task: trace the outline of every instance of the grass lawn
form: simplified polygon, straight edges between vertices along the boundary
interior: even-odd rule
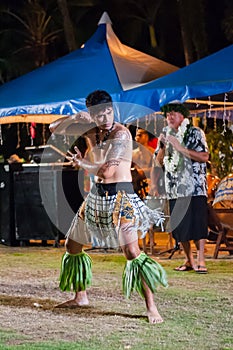
[[[123,349],[144,350],[158,349],[175,350],[216,350],[233,349],[233,257],[226,254],[215,260],[207,258],[208,275],[199,275],[193,271],[187,272],[174,272],[174,268],[182,263],[184,255],[176,255],[170,260],[165,257],[152,257],[163,265],[168,274],[169,288],[159,287],[155,297],[157,306],[164,319],[164,323],[156,325],[150,325],[147,320],[145,307],[143,299],[135,293],[129,301],[122,296],[121,277],[125,261],[124,255],[117,253],[104,253],[90,252],[93,262],[93,285],[88,291],[90,303],[88,307],[70,310],[54,309],[55,304],[71,297],[72,293],[61,293],[58,288],[58,281],[61,257],[65,248],[39,247],[8,247],[0,246],[1,263],[0,268],[0,316],[0,350],[26,349],[30,350],[39,349],[48,350],[52,349],[119,350]]]

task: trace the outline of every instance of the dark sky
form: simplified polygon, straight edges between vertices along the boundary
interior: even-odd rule
[[[140,22],[130,17],[136,10],[131,6],[127,6],[128,1],[119,0],[122,14],[119,11],[119,7],[108,6],[97,7],[96,11],[90,11],[84,21],[87,23],[89,28],[86,27],[86,34],[91,35],[95,30],[99,19],[103,11],[107,11],[113,23],[113,30],[122,42],[127,45],[162,59],[179,67],[183,67],[185,63],[179,19],[177,8],[177,0],[163,0],[154,24],[159,48],[154,50],[150,48],[148,30],[145,25],[142,31],[137,33],[137,28]],[[205,28],[207,37],[207,41],[206,48],[209,55],[231,44],[226,38],[223,29],[222,23],[226,9],[226,6],[229,0],[203,0]],[[142,4],[149,1],[142,0],[138,0],[137,3]]]
[[[151,49],[149,41],[148,26],[141,21],[135,18],[135,16],[141,16],[143,11],[146,7],[151,8],[157,3],[157,0],[96,0],[91,2],[92,6],[85,9],[77,5],[81,2],[78,0],[66,0],[70,6],[70,12],[73,23],[76,29],[77,42],[78,47],[84,42],[88,40],[95,31],[99,20],[104,11],[107,11],[112,21],[114,31],[122,42],[127,45],[173,64],[182,67],[185,65],[184,52],[181,34],[177,4],[179,0],[162,0],[154,25],[158,44],[158,49]],[[231,44],[226,38],[222,26],[222,22],[227,8],[233,0],[203,0],[205,28],[207,36],[207,50],[208,54],[215,52]],[[22,17],[22,5],[28,2],[25,0],[1,0],[1,2],[19,11],[19,13]],[[67,54],[67,47],[63,38],[55,52],[54,59],[57,57],[56,54],[60,56]],[[57,4],[57,0],[39,0],[49,10],[56,8]],[[0,58],[5,57],[3,48],[0,41]],[[62,19],[58,25],[62,26]],[[58,10],[56,10],[56,17],[58,14]],[[190,1],[195,2],[195,0],[185,0]],[[187,17],[193,15],[189,13]],[[72,6],[76,4],[76,7]],[[233,6],[231,8],[233,12]]]

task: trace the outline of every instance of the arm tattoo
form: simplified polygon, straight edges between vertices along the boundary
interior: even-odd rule
[[[111,161],[107,161],[104,166],[106,168],[110,168],[112,166],[119,166],[120,162],[119,160],[109,160]]]
[[[115,166],[119,166],[120,162],[121,161],[115,160],[112,160],[105,162],[106,163],[102,166],[101,167],[97,173],[98,176],[101,177],[102,177],[105,172],[106,171],[110,169],[111,167]]]
[[[128,132],[123,131],[119,131],[114,135],[114,139],[110,140],[110,143],[108,151],[106,155],[106,161],[120,159],[127,160],[131,161],[132,157],[132,140],[131,135],[128,135]]]
[[[131,140],[132,138],[130,132],[127,130],[120,130],[115,133],[115,137],[114,137],[115,139],[124,140]]]

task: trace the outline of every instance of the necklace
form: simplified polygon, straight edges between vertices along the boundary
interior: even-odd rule
[[[171,154],[169,151],[170,154],[165,156],[164,159],[164,164],[168,172],[176,172],[178,169],[181,158],[180,154],[177,150],[173,149]],[[181,124],[178,129],[178,131],[175,136],[176,136],[177,140],[182,144],[184,144],[184,141],[187,135],[188,129],[189,131],[190,125],[189,121],[186,117]],[[168,133],[172,133],[172,131],[169,127],[168,132]],[[169,150],[169,145],[167,147]]]
[[[104,137],[103,140],[100,140],[100,131],[98,127],[96,127],[96,144],[99,149],[103,149],[105,146],[110,134],[114,127],[115,123],[114,121],[111,127],[107,132]]]

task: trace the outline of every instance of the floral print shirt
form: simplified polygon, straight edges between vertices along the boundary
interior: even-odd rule
[[[201,163],[179,154],[179,162],[177,166],[173,171],[170,168],[169,171],[165,168],[165,185],[167,197],[169,199],[176,199],[181,197],[196,196],[207,196],[206,164],[207,163]],[[189,149],[194,150],[198,152],[208,152],[208,148],[204,132],[199,128],[190,126],[183,141],[183,146]],[[172,152],[171,145],[166,149],[166,153]]]

